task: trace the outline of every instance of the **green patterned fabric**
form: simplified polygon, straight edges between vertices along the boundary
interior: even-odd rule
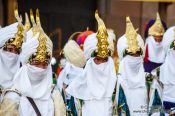
[[[170,45],[170,49],[172,49],[174,46],[174,40]]]
[[[68,111],[67,116],[78,116],[77,113],[74,100],[74,97],[71,96],[70,100],[67,101],[67,107]]]
[[[148,93],[149,95],[151,85],[152,85],[153,80],[153,76],[150,74],[149,73],[146,77],[146,85]]]
[[[119,87],[118,103],[117,110],[118,111],[118,115],[121,116],[122,116],[123,112],[126,116],[130,116],[130,113],[126,98],[124,91],[121,85]]]
[[[152,104],[150,113],[149,111],[149,116],[150,116],[155,112],[160,112],[160,116],[165,116],[163,109],[162,105],[163,107],[162,102],[158,93],[157,88],[154,93],[153,103]]]

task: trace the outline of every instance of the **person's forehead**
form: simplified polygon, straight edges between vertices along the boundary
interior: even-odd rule
[[[15,46],[11,44],[8,44],[7,47],[10,48],[15,48]]]

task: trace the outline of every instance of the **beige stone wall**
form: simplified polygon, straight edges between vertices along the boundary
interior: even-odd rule
[[[156,16],[156,12],[158,12],[159,11],[162,18],[164,19],[168,26],[170,26],[175,25],[175,3],[168,3],[163,3],[163,5],[165,4],[165,8],[160,7],[160,5],[158,2],[131,2],[127,1],[111,0],[110,3],[110,7],[108,10],[109,12],[107,13],[106,20],[106,24],[108,28],[113,28],[117,33],[118,37],[125,33],[125,18],[126,16],[130,16],[131,20],[133,23],[135,28],[139,28],[139,31],[138,31],[142,36],[143,38],[144,34],[144,29],[146,22],[147,22],[151,19],[155,18]],[[161,4],[162,6],[162,2]]]
[[[167,24],[170,28],[170,26],[175,26],[175,3],[171,4],[170,4],[167,9]]]

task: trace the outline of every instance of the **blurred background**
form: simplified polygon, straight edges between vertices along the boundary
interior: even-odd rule
[[[105,22],[107,28],[112,28],[115,32],[117,34],[117,38],[122,35],[125,31],[125,17],[130,15],[131,20],[136,28],[139,28],[139,32],[143,37],[144,33],[144,28],[147,22],[151,19],[155,19],[156,15],[156,12],[159,12],[161,17],[166,23],[169,27],[175,25],[175,0],[128,0],[130,1],[124,0],[0,0],[0,24],[2,27],[10,24],[15,22],[14,13],[14,3],[18,3],[19,13],[23,15],[23,18],[26,11],[29,15],[29,11],[31,8],[35,12],[36,8],[39,8],[40,12],[41,22],[44,29],[46,33],[50,36],[53,41],[54,45],[54,58],[55,56],[58,60],[60,51],[67,41],[69,37],[73,32],[80,31],[85,31],[88,26],[90,30],[96,31],[96,22],[94,16],[95,10],[98,9],[101,16]]]

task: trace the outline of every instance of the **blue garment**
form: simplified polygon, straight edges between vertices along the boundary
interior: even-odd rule
[[[175,103],[170,102],[166,101],[164,101],[163,104],[165,110],[170,110],[171,108],[175,108]]]
[[[121,85],[119,87],[118,103],[117,109],[119,116],[122,116],[123,111],[126,115],[126,116],[130,116],[130,113],[126,98],[124,91]]]
[[[160,113],[160,116],[165,116],[165,114],[163,110],[163,106],[162,108],[163,105],[157,90],[157,88],[154,93],[153,103],[152,104],[150,113],[149,111],[149,116],[151,116],[155,111],[156,113],[158,109]]]
[[[145,72],[151,73],[153,70],[162,65],[162,63],[155,63],[148,60],[148,62],[144,62],[144,66]]]

